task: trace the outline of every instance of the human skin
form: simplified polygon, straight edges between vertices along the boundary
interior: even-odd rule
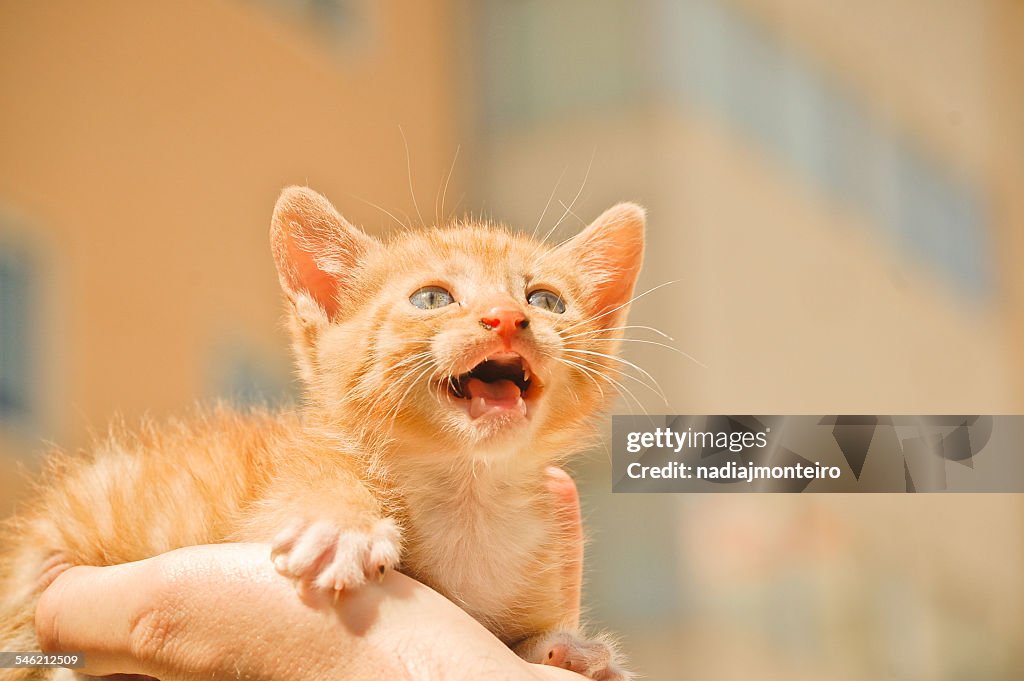
[[[108,567],[74,566],[58,576],[41,597],[36,613],[37,632],[44,652],[83,652],[87,666],[79,671],[91,675],[136,674],[172,681],[251,678],[272,681],[301,678],[378,679],[457,681],[480,678],[570,681],[583,678],[566,670],[524,662],[464,611],[431,589],[399,573],[391,572],[380,582],[342,593],[334,605],[314,609],[297,597],[293,583],[276,572],[269,558],[269,547],[262,544],[218,544],[183,548],[141,561]],[[576,531],[576,541],[566,548],[570,553],[563,592],[567,611],[579,613],[582,543],[578,497],[574,483],[565,472],[554,468],[548,470],[548,488],[559,501],[560,514]]]

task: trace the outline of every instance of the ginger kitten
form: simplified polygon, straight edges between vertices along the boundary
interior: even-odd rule
[[[614,649],[603,639],[586,640],[562,604],[563,535],[545,487],[545,469],[594,442],[596,418],[610,403],[612,362],[642,260],[644,211],[634,204],[617,204],[571,240],[553,247],[497,226],[468,222],[376,240],[346,222],[325,198],[305,187],[284,190],[272,217],[271,240],[305,393],[304,406],[294,413],[236,412],[220,407],[192,420],[130,434],[121,429],[87,456],[51,455],[37,498],[7,525],[0,568],[0,650],[37,650],[32,617],[41,588],[68,564],[108,565],[140,559],[183,546],[229,541],[272,542],[273,565],[313,601],[333,597],[395,567],[448,596],[529,661],[562,664],[600,681],[628,680]],[[0,680],[49,677],[45,670],[0,670]]]

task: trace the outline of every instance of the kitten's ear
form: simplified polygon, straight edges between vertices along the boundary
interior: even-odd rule
[[[271,224],[271,246],[281,285],[288,298],[298,307],[308,307],[310,300],[322,309],[328,319],[335,319],[341,311],[340,302],[345,301],[354,291],[356,284],[354,273],[360,262],[378,245],[377,241],[349,223],[340,215],[326,198],[309,188],[293,186],[285,189],[276,203]]]
[[[600,323],[607,328],[620,325],[626,315],[643,259],[646,212],[641,206],[631,203],[620,203],[607,210],[580,233],[564,244],[561,248],[567,249],[577,264],[578,270],[588,282],[588,298],[592,306],[592,314],[600,319]]]

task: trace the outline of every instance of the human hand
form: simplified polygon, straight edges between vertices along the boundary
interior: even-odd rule
[[[465,612],[429,588],[399,573],[389,573],[380,584],[369,584],[344,595],[327,613],[307,607],[296,597],[291,581],[277,574],[268,557],[268,547],[260,544],[224,544],[184,548],[134,563],[105,567],[76,566],[61,574],[41,597],[35,616],[40,642],[45,652],[84,652],[86,667],[80,671],[92,675],[137,674],[173,681],[250,678],[265,679],[323,678],[368,679],[394,678],[458,680],[498,675],[509,680],[545,679],[571,681],[582,677],[562,669],[526,664]],[[579,507],[574,483],[563,471],[550,469],[549,486],[566,520],[579,532]],[[574,558],[566,572],[566,608],[578,613],[582,546],[581,538],[570,547]]]

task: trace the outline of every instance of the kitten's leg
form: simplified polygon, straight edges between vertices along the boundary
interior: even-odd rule
[[[231,538],[246,541],[272,541],[271,557],[278,572],[293,579],[302,595],[311,597],[314,604],[324,604],[324,596],[335,598],[341,591],[358,587],[370,580],[381,579],[386,572],[399,564],[401,539],[399,529],[394,520],[383,515],[381,504],[353,472],[340,466],[332,466],[326,476],[321,468],[316,476],[292,472],[280,478],[254,507],[242,530]]]
[[[630,681],[634,676],[622,666],[623,660],[613,640],[604,634],[588,639],[572,631],[564,630],[555,630],[531,637],[517,644],[514,649],[519,656],[530,662],[555,666],[574,671],[596,681]]]
[[[552,538],[551,546],[546,555],[561,555],[554,588],[543,601],[548,604],[543,613],[557,618],[537,623],[536,631],[543,632],[528,637],[512,647],[519,656],[530,662],[550,665],[572,670],[596,681],[630,681],[634,676],[623,667],[625,661],[613,639],[607,635],[586,638],[579,633],[580,594],[582,578],[583,538],[577,491],[572,480],[564,471],[549,468],[547,488],[552,495],[552,515],[556,520],[549,528]]]
[[[71,566],[62,553],[56,553],[56,548],[41,546],[42,541],[34,531],[37,525],[24,525],[24,535],[19,535],[20,547],[8,559],[0,571],[5,573],[0,582],[0,650],[16,652],[36,652],[40,650],[35,630],[35,606],[42,591],[53,582],[59,574]],[[0,668],[0,681],[55,681],[72,673],[70,670],[38,668]]]

